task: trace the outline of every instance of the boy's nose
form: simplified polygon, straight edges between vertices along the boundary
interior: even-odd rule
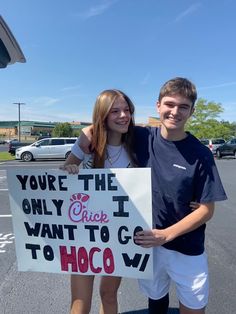
[[[178,106],[174,106],[171,111],[173,115],[174,114],[178,114],[179,110]]]

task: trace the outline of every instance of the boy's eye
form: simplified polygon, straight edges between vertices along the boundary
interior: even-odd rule
[[[189,106],[187,105],[181,105],[180,108],[186,110],[190,109],[189,108]]]
[[[172,103],[165,103],[166,106],[171,107],[169,108],[176,106]]]

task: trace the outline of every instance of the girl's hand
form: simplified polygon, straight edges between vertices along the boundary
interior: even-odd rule
[[[190,202],[190,207],[192,210],[193,211],[199,208],[200,204],[201,203],[195,202]]]
[[[70,174],[78,174],[79,172],[79,166],[75,164],[69,164],[65,165],[62,165],[58,168],[61,170],[66,171]]]

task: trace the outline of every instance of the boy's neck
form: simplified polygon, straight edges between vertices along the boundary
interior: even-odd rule
[[[187,137],[187,133],[183,130],[169,130],[168,128],[168,130],[163,126],[161,126],[161,134],[163,138],[169,141],[179,141],[185,139]]]

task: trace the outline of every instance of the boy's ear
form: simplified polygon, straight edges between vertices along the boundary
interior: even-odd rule
[[[160,103],[158,100],[156,104],[156,109],[159,114]]]
[[[190,116],[192,116],[195,110],[195,108],[193,106],[191,110]]]

